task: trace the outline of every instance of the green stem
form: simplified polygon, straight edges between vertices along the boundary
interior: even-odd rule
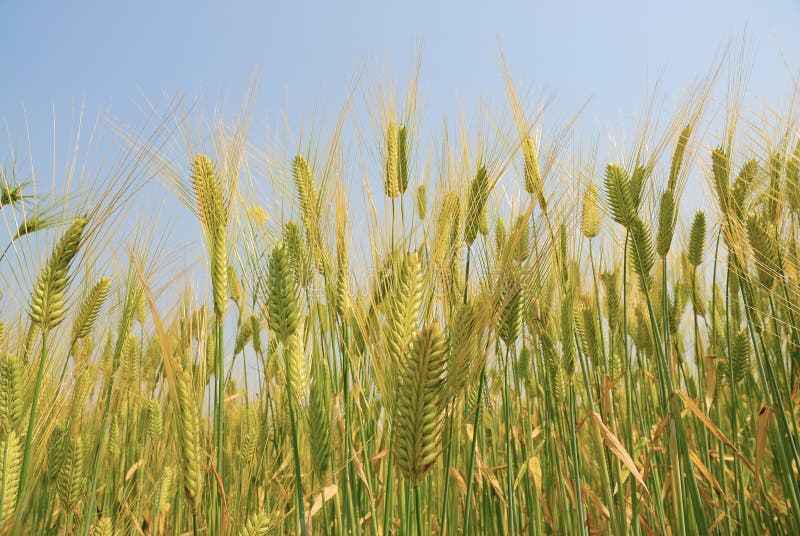
[[[420,498],[419,486],[417,484],[414,488],[414,495],[416,515],[417,531],[417,536],[423,536],[423,528],[421,511]]]
[[[15,518],[14,529],[21,519],[24,508],[24,494],[27,477],[36,422],[38,406],[44,373],[47,354],[48,330],[42,330],[42,344],[40,360],[33,395],[25,444],[17,496],[18,496],[17,514]]]
[[[307,531],[305,519],[304,492],[303,492],[299,454],[297,426],[295,417],[293,395],[291,387],[289,361],[285,359],[287,399],[289,411],[292,439],[292,448],[294,460],[295,483],[297,502],[297,510],[302,536],[307,536]]]
[[[215,405],[215,433],[216,467],[222,489],[215,488],[217,497],[216,505],[215,526],[216,532],[221,535],[222,529],[223,502],[224,490],[223,467],[223,422],[225,378],[223,356],[223,318],[217,318],[215,328],[215,370],[216,382]]]
[[[478,432],[478,423],[481,411],[482,396],[485,380],[485,365],[483,365],[479,379],[477,400],[474,412],[473,428],[472,429],[473,433],[470,456],[467,473],[467,487],[464,520],[464,534],[469,534],[469,528],[471,504],[471,494],[473,481],[472,476],[476,457],[476,453]]]

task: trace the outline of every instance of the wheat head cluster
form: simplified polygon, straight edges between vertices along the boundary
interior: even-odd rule
[[[383,534],[579,534],[583,535],[800,534],[800,278],[800,130],[795,109],[744,112],[742,74],[732,66],[727,95],[717,99],[723,69],[714,69],[667,118],[646,107],[639,126],[602,150],[577,136],[572,119],[560,126],[507,77],[504,108],[436,128],[418,119],[417,77],[402,91],[363,91],[367,119],[348,102],[328,135],[316,130],[266,148],[253,141],[251,99],[238,119],[194,119],[183,105],[171,105],[163,120],[135,132],[115,124],[119,164],[96,168],[72,160],[47,183],[11,152],[0,169],[1,207],[8,242],[3,256],[0,337],[0,532],[7,534],[241,534]],[[191,277],[183,261],[190,254],[164,239],[152,217],[143,225],[131,223],[148,187],[168,191],[191,216],[201,247]]]

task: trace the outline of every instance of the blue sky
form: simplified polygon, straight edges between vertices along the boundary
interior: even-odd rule
[[[590,117],[611,122],[636,112],[658,76],[665,94],[678,92],[707,69],[716,52],[729,40],[747,31],[753,62],[752,91],[768,100],[783,94],[789,86],[789,70],[800,66],[800,1],[782,0],[759,3],[743,1],[682,1],[672,2],[394,2],[100,2],[0,2],[0,68],[0,116],[14,133],[23,122],[22,106],[26,106],[32,127],[49,126],[54,103],[57,112],[85,98],[89,108],[110,105],[119,117],[133,116],[142,100],[178,90],[192,95],[201,89],[209,96],[238,100],[256,67],[263,79],[262,109],[300,111],[322,94],[340,102],[355,71],[362,64],[387,65],[397,76],[404,74],[420,42],[423,48],[422,90],[429,112],[450,111],[456,94],[467,105],[502,92],[497,44],[500,37],[514,74],[524,85],[558,93],[557,108],[569,113],[591,96]]]
[[[422,52],[421,97],[426,121],[438,128],[443,113],[452,116],[460,109],[476,110],[479,100],[502,103],[504,92],[498,48],[499,38],[517,82],[538,94],[556,94],[551,117],[557,123],[568,118],[590,99],[578,125],[581,134],[595,140],[622,126],[634,124],[656,82],[660,81],[661,102],[669,112],[692,81],[702,76],[725,44],[746,35],[751,63],[750,94],[777,108],[784,106],[800,66],[800,4],[797,0],[755,1],[591,2],[358,2],[348,1],[326,2],[13,2],[0,0],[0,119],[11,146],[22,146],[29,127],[35,158],[47,163],[52,153],[53,112],[61,125],[68,124],[75,106],[83,101],[90,115],[102,109],[134,126],[144,119],[141,107],[147,98],[160,102],[177,91],[193,97],[202,91],[207,102],[232,106],[238,104],[255,71],[262,82],[255,113],[286,114],[293,126],[317,104],[336,110],[351,87],[354,75],[367,65],[372,73],[388,70],[402,82],[418,50]],[[6,158],[8,143],[0,143],[0,162]],[[55,139],[69,133],[61,126]]]

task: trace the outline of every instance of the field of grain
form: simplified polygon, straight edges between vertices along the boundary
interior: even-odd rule
[[[346,106],[331,133],[294,140],[268,152],[250,142],[249,109],[238,119],[188,121],[177,104],[142,130],[111,129],[119,148],[119,165],[96,177],[92,166],[69,165],[49,182],[9,155],[0,171],[4,227],[0,345],[0,528],[3,534],[324,534],[633,534],[800,534],[800,255],[800,128],[795,110],[746,115],[740,106],[735,72],[724,103],[709,97],[725,75],[709,77],[665,120],[651,123],[647,110],[632,136],[613,151],[590,151],[575,142],[569,126],[549,123],[543,106],[521,98],[508,77],[507,112],[436,129],[416,119],[417,83],[367,99],[370,118],[354,140],[341,134],[355,112]],[[164,242],[155,218],[128,225],[145,206],[139,192],[154,186],[181,202],[203,238],[203,260],[189,285],[174,244]]]

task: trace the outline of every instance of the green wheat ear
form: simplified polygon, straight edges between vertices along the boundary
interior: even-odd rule
[[[749,338],[747,330],[743,329],[734,334],[732,342],[730,355],[727,360],[723,363],[723,371],[729,384],[738,384],[745,378],[750,368],[750,353],[751,351]]]
[[[522,311],[521,286],[518,277],[511,275],[505,282],[501,282],[502,288],[500,292],[500,303],[501,309],[499,330],[500,336],[504,343],[509,347],[513,346],[519,335]]]
[[[348,244],[346,236],[346,221],[343,214],[340,213],[336,223],[336,253],[334,306],[337,313],[340,317],[344,316],[349,309],[350,298],[349,279],[349,257]]]
[[[618,288],[616,273],[607,271],[600,275],[606,291],[606,313],[610,332],[615,333],[619,325],[620,313],[620,298]]]
[[[641,205],[643,197],[645,182],[649,176],[653,166],[637,165],[631,174],[629,182],[629,190],[634,209],[637,211]]]
[[[476,369],[482,366],[478,358],[481,332],[481,328],[476,307],[473,302],[469,301],[457,307],[453,320],[449,323],[447,372],[448,390],[447,398],[451,399],[459,395],[468,383]]]
[[[300,230],[296,223],[290,221],[285,224],[284,228],[283,239],[297,285],[301,288],[307,288],[311,282],[313,274],[308,248]]]
[[[47,446],[47,474],[51,482],[57,481],[58,474],[62,466],[66,449],[66,443],[68,439],[65,428],[60,424],[56,426],[48,439]]]
[[[676,205],[673,190],[667,189],[662,195],[659,206],[658,219],[658,225],[656,241],[656,251],[659,256],[663,258],[667,255],[671,246],[677,216],[676,211]]]
[[[79,309],[78,315],[73,325],[72,336],[73,343],[78,340],[84,338],[90,333],[93,328],[110,288],[110,279],[104,276],[94,284],[89,291]]]
[[[114,536],[114,526],[112,521],[110,517],[105,516],[100,518],[96,523],[92,525],[89,532],[90,536]]]
[[[211,263],[212,290],[215,314],[218,322],[222,322],[226,309],[228,285],[227,280],[228,271],[226,234],[227,234],[228,213],[220,183],[215,167],[206,154],[198,154],[192,162],[192,179],[198,214],[209,244]]]
[[[22,462],[22,450],[19,437],[13,430],[8,432],[0,443],[0,497],[2,500],[0,503],[0,525],[14,514],[17,504],[19,482]]]
[[[562,401],[566,393],[567,379],[563,368],[557,357],[555,347],[551,338],[544,328],[539,333],[539,340],[541,352],[547,370],[548,382],[548,386],[553,397],[558,401]]]
[[[147,434],[150,441],[156,443],[161,437],[163,430],[163,415],[160,404],[157,399],[149,399],[147,406]]]
[[[68,512],[75,512],[84,492],[86,477],[84,473],[85,453],[84,443],[82,438],[79,436],[73,440],[68,442],[61,468],[58,474],[56,486],[59,497],[64,508]]]
[[[290,386],[293,400],[295,407],[305,407],[309,383],[309,375],[305,360],[305,354],[302,335],[302,330],[295,330],[284,343],[284,358],[286,362],[286,368],[288,376],[287,381]]]
[[[649,230],[643,222],[638,216],[635,216],[630,223],[629,231],[631,240],[630,239],[629,251],[634,270],[639,277],[640,287],[644,293],[649,287],[650,272],[654,263],[654,255],[651,234]]]
[[[243,422],[244,436],[242,440],[240,452],[243,460],[246,464],[250,464],[254,459],[260,432],[259,425],[258,411],[254,406],[250,406],[245,409]]]
[[[524,215],[518,215],[511,230],[511,235],[509,238],[509,246],[513,248],[513,259],[519,263],[524,262],[528,257],[530,253],[530,228],[528,224],[528,218]]]
[[[314,351],[312,363],[308,417],[312,464],[318,476],[322,479],[330,467],[331,451],[332,412],[330,394],[330,379],[328,375],[328,370],[319,354]]]
[[[561,363],[561,367],[570,382],[575,371],[575,352],[574,321],[574,309],[572,291],[567,291],[562,298],[560,314],[560,327],[562,352]]]
[[[770,177],[769,188],[767,194],[767,211],[766,213],[773,225],[779,221],[782,209],[782,205],[783,197],[782,192],[783,186],[781,181],[781,177],[783,166],[782,155],[779,153],[773,153],[770,158]]]
[[[5,184],[0,185],[0,207],[17,204],[24,199],[23,190],[23,185],[19,184],[15,185]]]
[[[186,367],[177,378],[178,428],[179,434],[182,473],[183,477],[184,491],[188,502],[193,511],[197,511],[201,497],[203,483],[202,466],[200,418],[194,395],[191,370]]]
[[[289,257],[283,245],[279,243],[273,249],[269,262],[267,311],[269,326],[279,341],[285,344],[289,338],[298,328],[300,321],[300,314],[297,302],[297,292],[290,265]]]
[[[236,270],[233,264],[229,264],[227,269],[228,292],[232,301],[234,301],[240,308],[242,305],[244,296],[242,286]]]
[[[724,214],[727,213],[729,205],[729,158],[723,147],[719,146],[712,151],[712,171],[714,182],[715,190],[718,200],[719,205]]]
[[[588,187],[584,194],[582,208],[581,231],[588,238],[593,238],[598,235],[600,223],[599,200],[599,194],[596,186],[592,183]]]
[[[441,434],[444,421],[444,394],[446,362],[446,346],[443,335],[436,324],[424,328],[415,335],[406,366],[400,371],[394,427],[397,466],[412,486],[418,486],[437,460],[441,447]]]
[[[508,235],[507,228],[505,222],[501,217],[497,217],[495,221],[495,254],[499,256],[503,253]]]
[[[317,218],[319,199],[315,180],[311,169],[306,158],[303,155],[299,154],[293,159],[292,168],[296,191],[300,205],[302,217],[302,222],[307,229],[315,225]]]
[[[693,123],[690,123],[682,129],[677,142],[671,163],[669,179],[668,184],[668,188],[673,190],[677,187],[677,182],[682,164],[684,159],[684,155],[693,129]]]
[[[696,267],[700,265],[702,261],[704,253],[706,229],[706,220],[704,212],[698,211],[694,219],[691,227],[689,244],[688,249],[688,259],[691,264]]]
[[[597,334],[595,310],[595,305],[592,300],[588,298],[580,299],[580,303],[575,312],[575,323],[582,352],[586,355],[595,366],[598,366],[598,352],[599,346]]]
[[[19,226],[15,234],[12,238],[12,241],[16,240],[24,236],[53,227],[57,223],[57,219],[42,212],[35,212],[25,216],[24,221]]]
[[[627,174],[623,168],[616,164],[609,164],[606,169],[605,178],[606,193],[614,221],[626,227],[628,227],[636,215],[635,203],[630,190],[630,183]]]
[[[108,451],[112,459],[116,459],[120,456],[122,440],[121,437],[122,432],[120,428],[118,416],[113,416],[109,429]]]
[[[392,285],[386,310],[387,320],[385,331],[388,351],[394,367],[402,368],[407,357],[413,335],[417,327],[424,286],[423,274],[417,254],[413,253],[405,255],[392,280]]]
[[[754,262],[760,283],[767,288],[771,288],[776,271],[777,247],[773,235],[774,230],[770,222],[765,220],[760,216],[754,214],[747,220],[747,236],[754,255]]]
[[[39,277],[35,285],[29,308],[29,315],[33,324],[41,328],[44,333],[48,331],[59,324],[63,320],[65,313],[65,293],[69,279],[69,268],[80,247],[82,238],[86,225],[86,219],[78,216],[62,236],[54,249],[48,262],[40,273]]]
[[[239,536],[266,536],[275,532],[271,522],[270,517],[263,511],[251,515],[238,533]]]
[[[0,430],[5,431],[16,430],[22,420],[24,408],[23,404],[25,399],[23,377],[22,369],[17,356],[13,354],[6,354],[0,363]]]
[[[252,322],[244,322],[240,324],[235,340],[233,355],[239,355],[249,343],[252,339],[253,332],[252,330]]]
[[[747,198],[750,192],[751,186],[759,170],[759,165],[756,159],[750,159],[742,167],[734,183],[732,190],[732,201],[734,204],[734,210],[737,217],[741,220],[744,218],[745,210],[745,206],[747,202]]]
[[[529,388],[531,384],[532,366],[532,358],[530,349],[527,344],[523,344],[517,358],[517,368],[519,376],[524,380]]]
[[[207,155],[201,153],[194,158],[191,165],[192,183],[199,219],[206,230],[212,230],[222,224],[225,210],[221,188],[214,164]]]
[[[259,316],[255,314],[251,314],[249,318],[252,333],[251,342],[252,347],[255,352],[260,355],[262,351],[261,334],[262,324]]]
[[[167,511],[171,504],[174,491],[175,476],[173,468],[167,465],[164,469],[160,482],[154,497],[153,502],[154,508],[157,513],[161,513]]]

